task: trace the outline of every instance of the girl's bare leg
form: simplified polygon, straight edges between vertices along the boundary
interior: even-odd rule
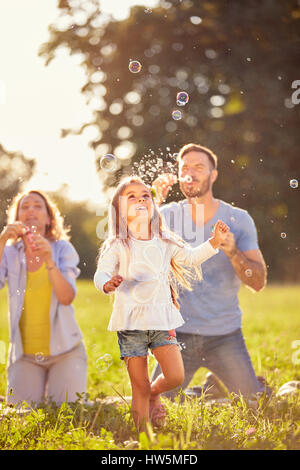
[[[131,383],[132,391],[132,402],[131,406],[133,419],[136,427],[139,432],[146,429],[146,423],[149,419],[150,383],[148,372],[147,356],[142,356],[140,357],[133,357],[125,358],[126,363]]]
[[[182,357],[178,345],[165,345],[153,349],[153,353],[155,357],[160,365],[162,372],[151,385],[150,401],[152,408],[160,403],[160,394],[178,387],[184,380],[184,367]]]

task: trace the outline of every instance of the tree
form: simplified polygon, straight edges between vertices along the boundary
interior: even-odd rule
[[[127,20],[101,22],[101,12],[97,1],[74,2],[74,0],[60,0],[61,17],[56,25],[50,25],[50,41],[42,45],[40,52],[48,64],[55,56],[56,49],[62,45],[68,47],[71,54],[81,53],[87,80],[82,90],[94,112],[94,119],[77,130],[63,129],[62,135],[82,132],[86,126],[93,126],[99,135],[90,143],[95,151],[99,176],[109,188],[125,173],[139,172],[150,183],[158,173],[174,164],[173,154],[185,143],[196,142],[212,148],[219,157],[220,176],[215,186],[215,195],[249,211],[258,225],[260,244],[270,268],[270,279],[300,279],[296,265],[299,261],[297,202],[298,190],[288,186],[291,178],[299,179],[298,151],[299,143],[299,107],[292,102],[292,83],[298,78],[300,13],[294,1],[247,0],[243,2],[216,0],[199,2],[195,0],[160,2],[159,6],[151,11],[142,7],[133,7]],[[98,157],[113,152],[118,158],[118,170],[112,174],[101,170]],[[176,108],[176,93],[185,90],[189,95],[189,104],[180,108],[184,117],[176,122],[172,117],[172,111]],[[139,60],[143,67],[139,73],[131,73],[128,68],[130,59]],[[169,199],[182,198],[176,186]]]

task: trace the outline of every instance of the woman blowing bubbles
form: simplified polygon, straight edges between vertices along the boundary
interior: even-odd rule
[[[196,269],[206,260],[218,252],[218,248],[229,230],[228,226],[221,221],[217,223],[212,237],[206,242],[196,248],[192,248],[163,227],[162,220],[150,189],[141,179],[129,177],[119,184],[112,200],[109,223],[110,235],[101,249],[94,281],[97,289],[107,294],[116,291],[114,306],[108,329],[117,332],[121,356],[127,366],[132,388],[132,412],[135,425],[139,430],[143,428],[150,417],[154,425],[162,421],[165,413],[164,407],[160,402],[160,394],[178,386],[184,381],[184,370],[180,350],[173,330],[184,323],[178,308],[175,281],[189,289],[188,270],[182,266],[193,267],[201,278],[201,271]],[[150,384],[147,365],[148,348],[150,348],[161,367],[162,373]]]
[[[69,237],[57,208],[46,195],[38,191],[30,191],[16,197],[9,210],[9,222],[0,235],[0,289],[7,279],[9,295],[10,347],[8,361],[8,403],[18,404],[24,401],[37,404],[43,400],[46,394],[59,404],[65,401],[76,401],[78,393],[86,392],[87,359],[81,332],[74,318],[74,312],[71,305],[76,293],[75,280],[79,273],[77,266],[79,259],[75,250],[69,241]]]

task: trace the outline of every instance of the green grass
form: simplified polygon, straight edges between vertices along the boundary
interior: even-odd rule
[[[79,281],[77,295],[74,305],[77,320],[83,332],[89,358],[88,379],[88,390],[89,400],[95,403],[91,406],[84,405],[80,399],[74,404],[58,407],[46,405],[22,417],[14,407],[7,415],[0,408],[0,449],[123,449],[135,446],[139,449],[300,449],[300,394],[285,398],[274,397],[269,403],[262,399],[257,410],[253,409],[241,401],[228,406],[208,405],[204,401],[186,400],[183,404],[166,401],[168,415],[166,427],[154,433],[137,435],[130,414],[129,406],[125,403],[118,406],[101,403],[100,399],[106,396],[130,395],[130,384],[126,369],[120,360],[116,334],[107,331],[112,304],[109,298],[98,293],[90,281]],[[300,365],[291,360],[295,351],[292,347],[293,341],[300,340],[299,286],[270,285],[264,291],[254,294],[243,286],[240,292],[240,301],[243,312],[243,330],[247,346],[257,375],[264,375],[275,391],[284,383],[291,380],[300,380]],[[0,293],[0,342],[8,347],[7,292],[6,287]],[[0,359],[0,395],[5,395],[6,383],[6,366]],[[106,354],[112,355],[112,364],[104,371],[101,365],[101,358]],[[195,376],[191,385],[200,384],[208,370],[200,369]],[[155,360],[150,355],[148,368],[153,369]]]

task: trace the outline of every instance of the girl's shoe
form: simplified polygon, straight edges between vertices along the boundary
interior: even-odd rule
[[[164,426],[166,417],[166,411],[165,406],[161,403],[157,406],[151,407],[150,405],[149,410],[149,415],[151,422],[154,427],[160,427]]]

